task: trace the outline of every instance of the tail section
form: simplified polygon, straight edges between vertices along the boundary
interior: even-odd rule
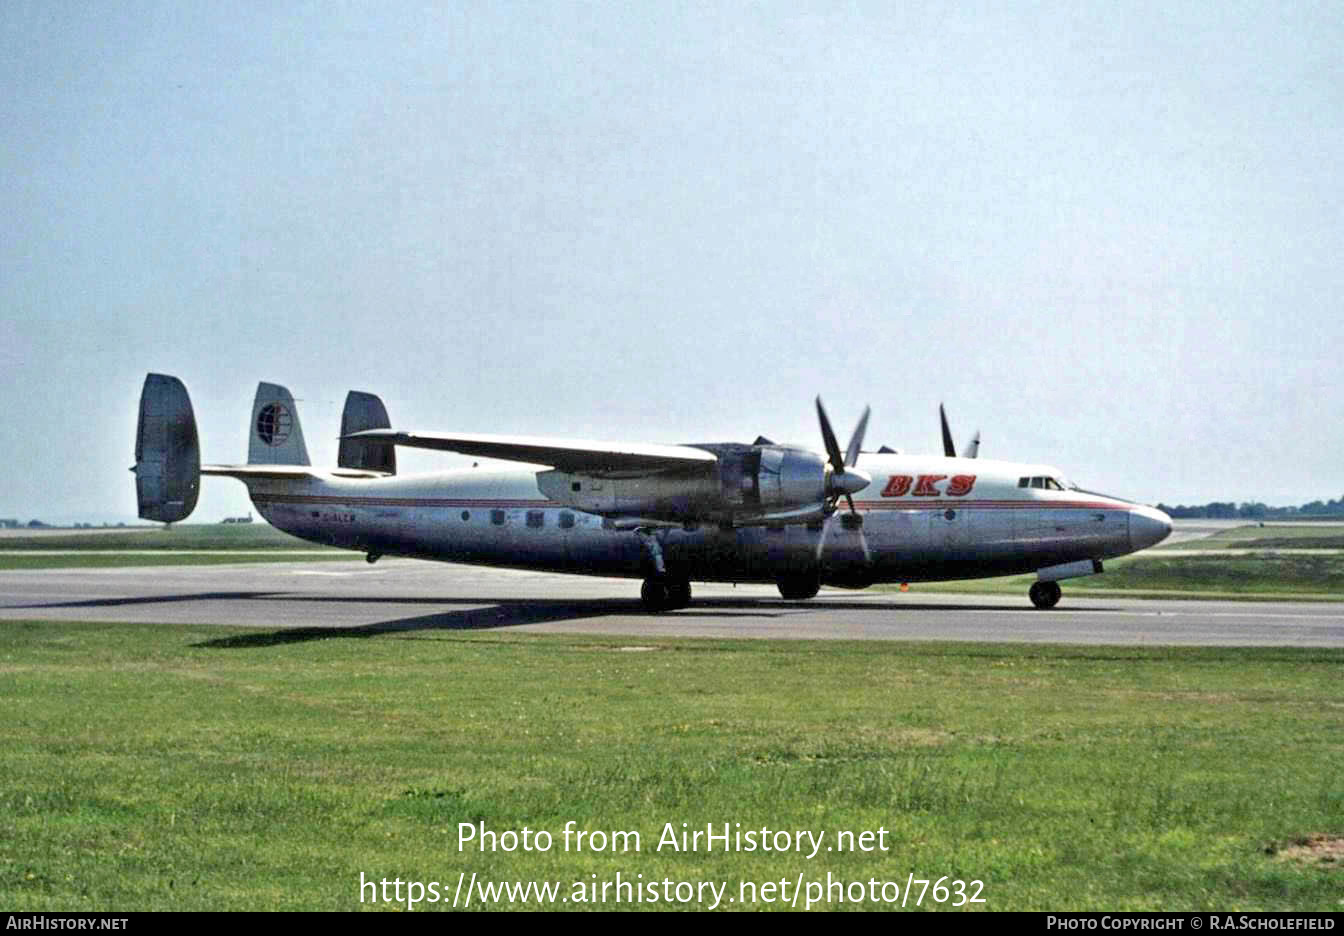
[[[199,492],[200,466],[198,434],[190,399],[184,384],[175,377],[152,373],[147,376],[142,390],[135,450],[135,472],[139,515],[143,519],[164,522],[177,522],[189,516],[196,506]]]
[[[339,446],[338,466],[342,468],[370,470],[391,474],[396,474],[395,447],[392,443],[343,438],[351,434],[371,429],[390,429],[391,425],[386,409],[380,398],[372,394],[353,390],[348,393],[342,417],[341,432],[342,439]]]
[[[293,397],[288,389],[279,385],[263,382],[258,385],[252,413],[248,459],[249,464],[308,466],[310,462]]]

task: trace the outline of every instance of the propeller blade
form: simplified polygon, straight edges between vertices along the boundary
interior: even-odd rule
[[[975,435],[963,453],[962,457],[969,458],[977,458],[980,444],[980,434],[978,430]]]
[[[943,405],[940,403],[939,409],[941,426],[944,455],[947,457],[956,457],[956,452],[952,437]]]
[[[852,435],[846,452],[845,463],[847,467],[855,466],[861,451],[861,447],[871,411],[871,407],[865,407],[863,414]]]
[[[839,448],[837,440],[823,406],[819,395],[816,399],[816,406],[825,448],[832,466],[837,472],[843,471],[845,466],[842,453]]]
[[[823,438],[832,469],[827,476],[826,502],[825,509],[832,513],[840,497],[844,496],[848,502],[851,513],[858,515],[851,494],[867,487],[871,482],[871,476],[853,467],[853,462],[857,460],[871,410],[867,407],[850,439],[848,457],[841,453],[834,433],[819,396],[815,400]]]

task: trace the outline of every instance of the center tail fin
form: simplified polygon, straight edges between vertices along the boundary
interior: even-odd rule
[[[348,392],[343,413],[337,465],[342,468],[371,470],[392,475],[396,473],[395,444],[347,437],[356,433],[373,429],[389,429],[391,425],[385,406],[378,396],[364,392],[352,390]]]
[[[309,466],[310,462],[294,400],[289,390],[279,385],[262,382],[258,384],[253,408],[249,439],[248,463],[263,465],[290,465]]]

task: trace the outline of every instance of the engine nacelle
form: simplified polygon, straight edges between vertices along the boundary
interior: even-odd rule
[[[747,523],[777,514],[786,515],[794,522],[822,511],[826,498],[826,460],[813,452],[780,446],[752,446],[725,444],[697,446],[714,452],[719,461],[711,467],[627,477],[600,477],[553,470],[537,473],[539,488],[547,498],[583,511],[609,517],[635,517],[668,522]]]
[[[823,503],[826,495],[826,463],[821,456],[807,451],[776,446],[756,446],[740,455],[720,454],[720,476],[724,500],[736,513],[752,515],[790,511]]]

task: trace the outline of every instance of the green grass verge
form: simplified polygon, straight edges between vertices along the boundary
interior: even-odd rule
[[[286,549],[322,549],[320,545],[292,536],[265,523],[247,524],[182,524],[167,526],[139,527],[109,532],[72,530],[27,536],[0,537],[0,550],[39,549],[139,550]]]
[[[1061,582],[1066,593],[1107,596],[1203,598],[1207,599],[1344,601],[1344,555],[1164,556],[1158,551],[1105,562],[1105,573]],[[911,591],[1024,595],[1036,576],[1027,575],[942,583],[915,583]],[[898,586],[883,585],[876,588],[891,591]]]
[[[36,550],[26,555],[0,555],[0,571],[55,569],[106,568],[193,565],[219,565],[243,563],[304,562],[362,559],[363,555],[352,551],[334,550],[329,552],[293,554],[284,552],[236,553],[225,554],[202,551],[174,554],[103,553],[89,552],[74,554],[46,554]]]
[[[644,874],[644,880],[743,882],[841,879],[906,881],[907,875],[984,880],[985,909],[1341,909],[1340,869],[1281,860],[1266,853],[1306,836],[1344,834],[1344,650],[1186,649],[640,639],[645,652],[628,652],[631,641],[456,631],[255,633],[213,628],[25,622],[0,624],[0,904],[14,910],[358,909],[360,877],[456,883],[459,871],[493,880],[585,882]],[[659,831],[666,823],[835,832],[887,829],[887,852],[798,854],[655,851]],[[548,830],[558,836],[549,854],[457,851],[458,822],[483,822],[490,830]],[[558,834],[568,819],[587,830],[640,832],[640,853],[564,853]]]
[[[1253,524],[1228,529],[1198,540],[1185,540],[1159,546],[1155,551],[1193,549],[1344,549],[1344,526],[1333,523],[1319,526],[1296,526],[1267,524],[1263,527]]]
[[[133,567],[299,561],[346,560],[362,558],[358,552],[327,547],[289,535],[264,523],[238,525],[200,524],[131,528],[110,532],[54,532],[33,536],[0,537],[0,570]]]

